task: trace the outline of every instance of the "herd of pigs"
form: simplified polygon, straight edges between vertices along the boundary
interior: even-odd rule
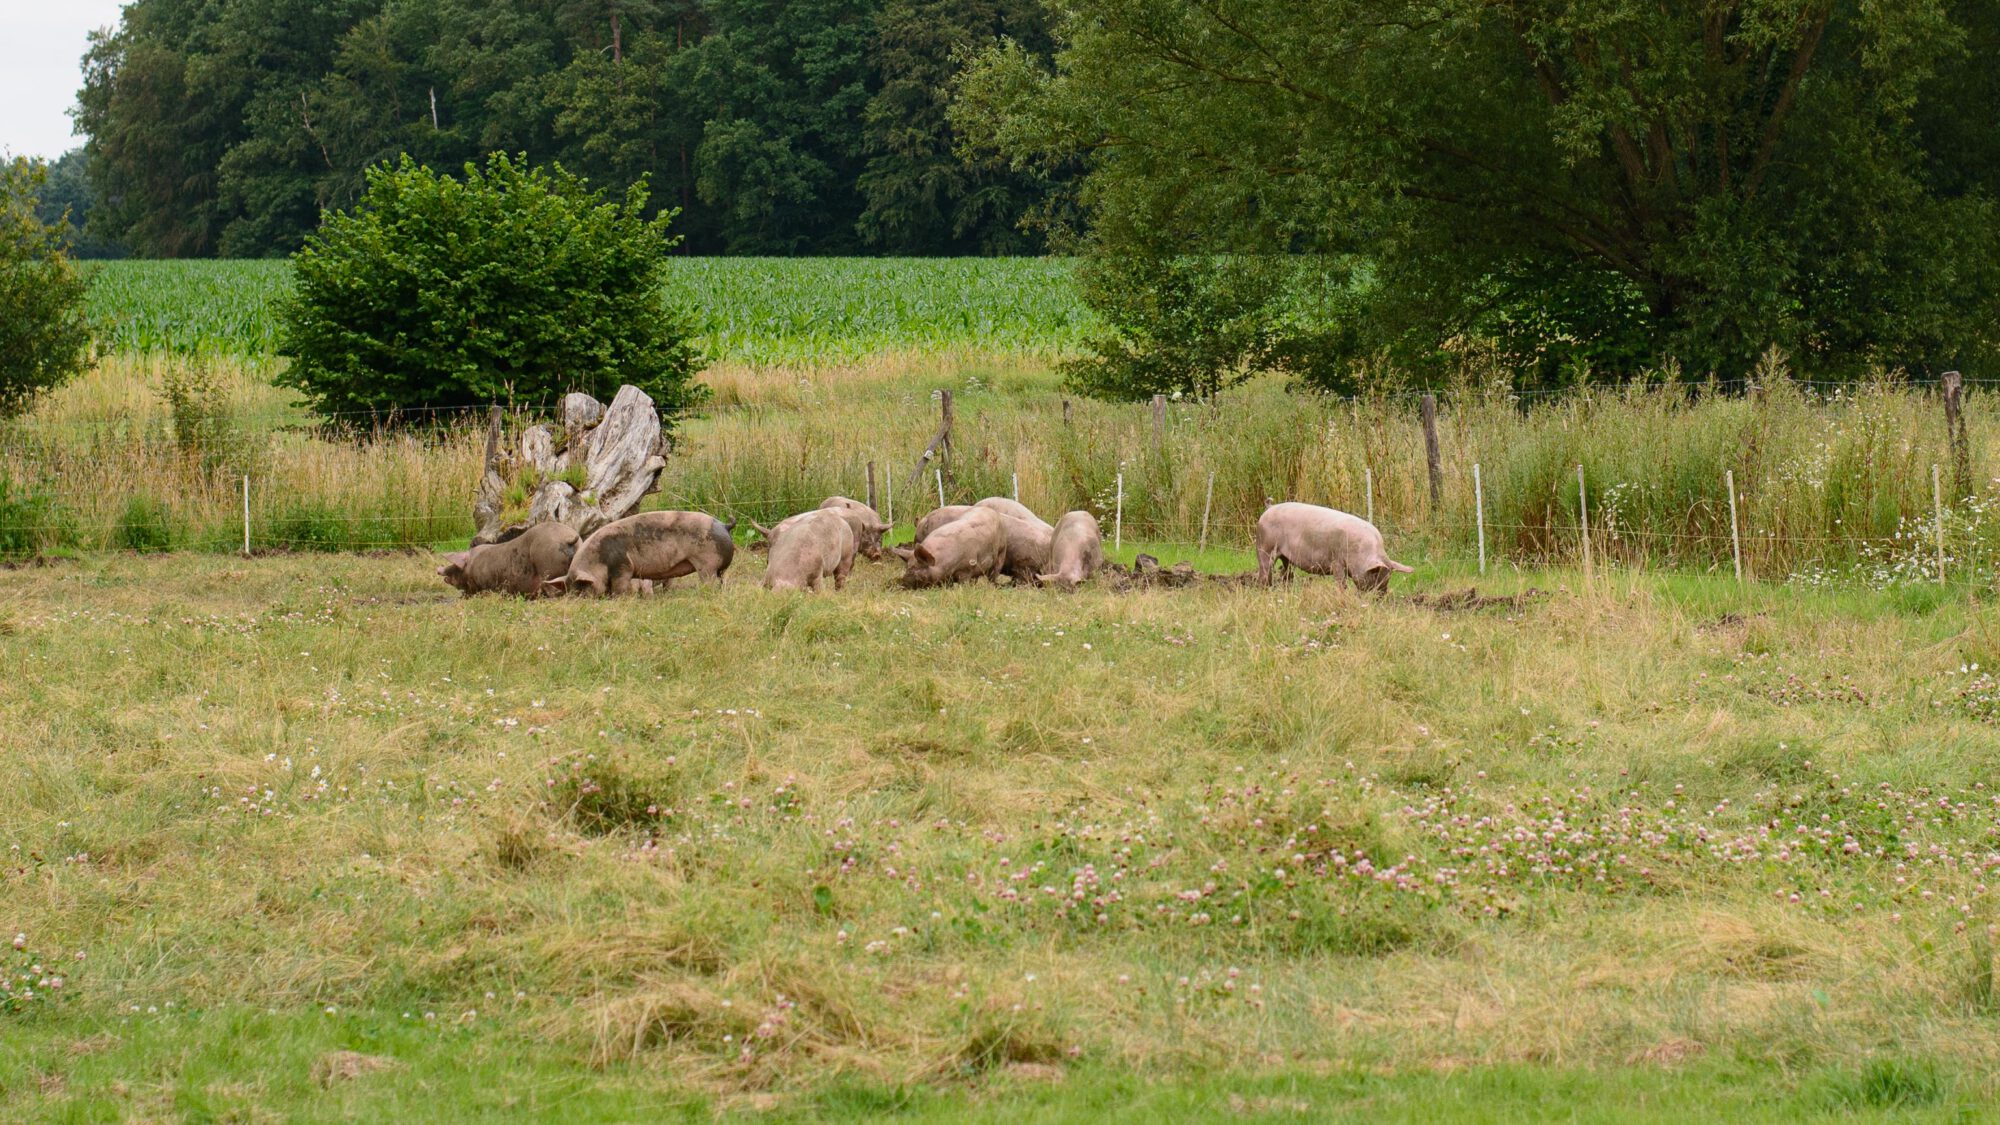
[[[539,523],[509,539],[447,556],[437,573],[468,596],[488,591],[531,597],[560,595],[609,596],[651,593],[688,574],[721,582],[734,557],[733,524],[693,511],[653,511],[613,521],[583,538],[565,524]],[[1070,511],[1052,525],[1015,500],[991,496],[972,505],[941,506],[918,521],[912,543],[885,549],[905,562],[902,586],[920,588],[1010,577],[1014,583],[1073,588],[1089,579],[1105,564],[1100,527],[1089,511]],[[1390,574],[1412,569],[1387,557],[1380,531],[1361,517],[1315,505],[1287,501],[1266,509],[1255,528],[1259,583],[1270,584],[1274,567],[1336,577],[1366,591],[1384,591]],[[769,590],[819,590],[827,579],[842,590],[857,555],[880,560],[889,526],[868,504],[837,496],[767,528],[752,521],[752,528],[768,541],[768,564],[762,584]]]

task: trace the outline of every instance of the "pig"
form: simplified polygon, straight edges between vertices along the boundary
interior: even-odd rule
[[[981,577],[996,582],[1006,563],[1008,536],[1002,522],[1007,518],[985,509],[970,511],[934,530],[921,542],[909,547],[894,548],[892,552],[908,561],[907,570],[900,581],[906,588],[919,588],[975,580]]]
[[[1287,501],[1269,507],[1258,520],[1255,537],[1258,560],[1258,581],[1270,585],[1274,560],[1285,564],[1288,579],[1291,568],[1353,581],[1358,590],[1385,592],[1391,572],[1408,573],[1413,569],[1387,557],[1379,530],[1363,518],[1329,508]]]
[[[550,591],[595,596],[614,596],[646,591],[640,583],[650,580],[656,589],[665,590],[673,578],[694,574],[720,583],[735,554],[730,525],[701,512],[653,511],[627,517],[601,527],[579,545],[565,575],[544,583]]]
[[[1053,531],[1053,526],[1043,520],[1031,510],[1014,500],[1002,497],[989,497],[976,502],[976,507],[986,508],[1040,527],[1048,531]]]
[[[763,584],[767,590],[797,589],[819,590],[822,578],[831,574],[835,590],[842,589],[852,568],[856,552],[856,541],[850,524],[840,509],[820,509],[787,519],[772,533],[768,565]]]
[[[1100,528],[1094,516],[1086,511],[1076,510],[1063,515],[1055,526],[1048,558],[1047,570],[1037,575],[1038,582],[1070,589],[1089,579],[1104,562]]]
[[[921,543],[934,531],[973,510],[972,506],[962,505],[948,505],[934,510],[923,517],[916,524],[914,537],[911,546]]]
[[[1006,540],[1006,557],[1001,570],[1019,583],[1033,583],[1038,581],[1039,574],[1048,564],[1054,529],[1039,520],[1032,522],[1001,513],[1001,524]],[[997,508],[988,508],[983,510],[998,512]]]
[[[879,560],[882,556],[882,537],[891,528],[873,508],[866,504],[843,496],[831,496],[821,503],[820,510],[836,510],[848,521],[856,542],[856,550],[866,559]]]
[[[446,555],[446,564],[437,568],[436,573],[467,596],[489,591],[533,598],[542,595],[546,581],[565,575],[580,542],[576,531],[563,523],[539,523],[502,542],[474,546],[470,550]]]

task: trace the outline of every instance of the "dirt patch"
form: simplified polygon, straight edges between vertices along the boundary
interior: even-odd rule
[[[1158,559],[1150,555],[1139,554],[1130,568],[1115,562],[1107,562],[1103,569],[1108,585],[1115,591],[1160,588],[1180,588],[1192,586],[1199,582],[1202,576],[1186,561],[1177,562],[1170,567],[1162,567]]]
[[[1672,1068],[1705,1054],[1706,1045],[1694,1040],[1676,1037],[1664,1040],[1634,1052],[1627,1060],[1627,1065],[1649,1065]]]
[[[1697,628],[1700,633],[1713,633],[1743,627],[1753,620],[1765,618],[1767,614],[1761,612],[1748,614],[1728,612],[1711,621],[1702,623]]]
[[[1429,594],[1421,593],[1409,595],[1407,599],[1410,604],[1443,612],[1475,611],[1496,608],[1502,608],[1519,611],[1531,603],[1549,596],[1547,592],[1533,587],[1514,595],[1482,596],[1473,586],[1463,590]]]
[[[43,569],[76,563],[78,559],[68,556],[35,554],[23,556],[14,556],[0,559],[0,570],[11,571],[30,569]]]
[[[366,1074],[400,1068],[402,1064],[396,1059],[350,1051],[336,1051],[323,1056],[314,1064],[312,1073],[315,1082],[322,1087],[330,1087],[337,1082],[354,1080]]]

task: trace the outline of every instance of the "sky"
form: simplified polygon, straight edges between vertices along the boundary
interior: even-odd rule
[[[90,30],[115,25],[123,0],[0,0],[0,155],[54,158],[83,142],[72,133],[72,121],[68,115],[81,81],[81,60]]]

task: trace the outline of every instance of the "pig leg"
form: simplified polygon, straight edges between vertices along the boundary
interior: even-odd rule
[[[833,572],[834,582],[834,587],[836,591],[844,590],[845,583],[851,571],[852,563],[852,556],[843,559]]]
[[[1260,542],[1257,547],[1258,573],[1258,584],[1268,587],[1272,584],[1272,573],[1275,550],[1267,544]]]

